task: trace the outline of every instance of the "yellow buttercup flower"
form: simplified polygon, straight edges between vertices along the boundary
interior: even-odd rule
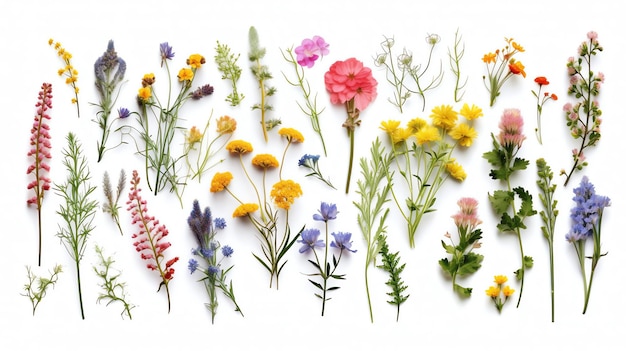
[[[145,87],[152,85],[155,81],[155,76],[153,73],[144,74],[144,75],[142,79],[142,86]]]
[[[508,297],[512,296],[515,290],[511,289],[510,286],[506,285],[502,290],[503,295],[508,298]]]
[[[494,282],[499,285],[501,285],[507,282],[508,280],[507,276],[503,275],[497,275],[495,276],[494,277]]]
[[[517,43],[513,41],[512,42],[512,37],[511,39],[511,43],[514,49],[520,52],[525,52],[525,50],[522,46]]]
[[[473,120],[483,116],[483,112],[481,108],[477,107],[476,105],[472,105],[471,107],[466,103],[465,103],[459,112],[460,114],[468,120]]]
[[[432,118],[434,126],[447,130],[452,129],[455,125],[458,118],[458,113],[453,110],[452,106],[448,105],[441,105],[433,108],[430,117]]]
[[[498,287],[492,286],[486,290],[486,295],[492,298],[496,298],[498,297],[500,293],[500,289]]]
[[[295,129],[291,128],[281,128],[278,133],[279,135],[284,136],[285,136],[289,143],[290,142],[300,142],[300,143],[304,141],[304,137],[303,136],[300,132]]]
[[[233,214],[233,218],[238,217],[248,216],[249,214],[258,210],[259,208],[258,204],[252,203],[246,203],[239,206],[234,210]]]
[[[435,127],[429,125],[422,128],[418,131],[415,134],[418,144],[421,145],[427,144],[431,142],[437,141],[441,139],[440,131]]]
[[[473,141],[478,135],[475,129],[465,123],[461,123],[456,126],[450,131],[449,135],[454,139],[458,141],[458,144],[464,147],[469,147],[472,145]]]
[[[187,142],[192,145],[196,143],[201,141],[203,136],[202,134],[196,126],[193,126],[189,131],[187,137]]]
[[[398,128],[392,132],[390,136],[391,136],[391,140],[394,144],[403,142],[405,141],[413,135],[411,129],[407,128]]]
[[[387,121],[383,121],[381,122],[381,126],[379,128],[384,131],[388,134],[390,135],[399,127],[401,122],[397,120],[389,120]]]
[[[415,133],[417,132],[424,127],[427,126],[427,122],[423,119],[419,118],[414,118],[407,123],[407,127],[413,132],[411,133]]]
[[[186,62],[190,67],[195,68],[199,68],[206,62],[204,57],[202,55],[198,54],[194,54],[190,55]]]
[[[253,149],[252,145],[248,142],[241,140],[235,140],[228,143],[225,148],[230,152],[232,153],[243,154],[248,153],[253,151]]]
[[[496,61],[497,54],[491,52],[489,53],[484,55],[482,59],[484,63],[488,64],[497,62]]]
[[[183,82],[184,81],[190,81],[193,79],[194,75],[193,71],[191,69],[187,68],[182,68],[179,72],[177,78],[178,76],[179,81]]]
[[[287,210],[289,210],[295,199],[303,194],[302,190],[299,184],[291,180],[282,180],[273,185],[270,195],[274,200],[275,204],[280,208]]]
[[[446,171],[455,179],[459,181],[463,181],[466,179],[467,175],[462,166],[455,161],[454,162],[454,159],[452,160],[446,164]]]
[[[233,178],[232,174],[229,172],[219,172],[214,175],[214,176],[211,182],[210,192],[220,192],[226,188],[230,183],[230,182]]]
[[[251,160],[252,164],[258,167],[266,169],[271,168],[275,168],[279,166],[279,162],[278,161],[273,155],[269,154],[258,154]]]
[[[139,89],[138,96],[141,100],[145,102],[149,100],[150,99],[152,95],[152,91],[151,87],[147,86]]]
[[[232,133],[236,130],[237,124],[236,120],[230,117],[225,115],[226,116],[221,116],[217,121],[217,129],[216,131],[220,134],[228,134]]]

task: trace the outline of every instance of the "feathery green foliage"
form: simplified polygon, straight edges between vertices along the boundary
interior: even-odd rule
[[[382,264],[377,266],[377,267],[382,269],[389,273],[389,279],[386,283],[393,291],[386,293],[393,298],[387,301],[390,304],[397,306],[397,311],[396,322],[399,318],[401,304],[405,302],[409,297],[411,295],[403,295],[403,293],[407,288],[407,287],[399,275],[405,270],[406,263],[400,264],[399,252],[391,253],[386,240],[387,239],[386,235],[381,235],[377,238],[380,246],[380,253],[382,257]]]
[[[273,109],[271,105],[267,103],[267,98],[274,95],[277,89],[267,85],[267,81],[273,77],[267,66],[262,64],[262,60],[266,53],[265,48],[261,48],[259,44],[258,32],[256,30],[252,25],[249,30],[249,59],[252,63],[251,70],[258,83],[260,92],[260,103],[253,105],[252,110],[261,110],[261,122],[264,139],[267,143],[268,139],[267,131],[280,124],[280,120],[267,120],[267,112]]]
[[[121,235],[124,235],[120,224],[119,215],[119,210],[122,208],[119,204],[119,200],[125,187],[126,181],[126,176],[125,172],[122,168],[118,180],[117,187],[115,192],[113,192],[108,172],[104,171],[103,182],[103,190],[106,200],[102,207],[103,212],[110,214],[112,219],[114,220],[119,230]]]
[[[101,280],[100,286],[103,292],[100,293],[96,302],[107,301],[106,306],[108,306],[114,302],[118,302],[122,303],[124,307],[121,313],[121,316],[127,315],[132,320],[131,310],[136,306],[126,301],[126,294],[125,292],[126,282],[120,282],[118,278],[121,276],[121,272],[114,272],[115,269],[112,267],[115,262],[111,256],[105,258],[104,253],[102,248],[96,245],[95,250],[97,254],[99,268],[95,266],[93,268],[95,273]]]
[[[229,102],[231,106],[238,106],[245,96],[237,91],[237,83],[241,75],[242,69],[238,66],[237,62],[241,54],[232,54],[229,46],[218,41],[215,49],[216,53],[214,57],[215,61],[218,66],[218,70],[222,73],[222,79],[231,81],[232,91],[226,98],[225,101]]]
[[[51,273],[49,278],[36,276],[31,270],[30,266],[26,266],[28,278],[28,283],[24,284],[24,290],[27,292],[20,294],[29,298],[31,302],[33,315],[34,316],[38,305],[46,295],[47,290],[50,286],[54,287],[58,280],[58,276],[62,271],[62,265],[56,265]]]

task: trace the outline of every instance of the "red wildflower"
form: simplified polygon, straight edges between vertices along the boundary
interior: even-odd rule
[[[34,196],[27,200],[27,205],[35,205],[38,212],[39,252],[38,265],[41,265],[41,240],[42,236],[41,209],[44,196],[44,192],[50,189],[50,179],[44,175],[50,171],[50,165],[44,161],[51,158],[50,150],[51,146],[50,140],[49,127],[45,120],[50,119],[47,110],[52,108],[52,85],[44,82],[38,95],[38,101],[35,106],[37,110],[31,130],[30,144],[32,147],[26,156],[33,158],[33,163],[28,167],[27,174],[34,174],[35,179],[28,184],[27,189],[34,191]]]
[[[148,261],[147,268],[154,271],[158,271],[162,281],[159,287],[164,286],[166,291],[168,302],[168,314],[171,308],[169,289],[168,285],[173,276],[174,271],[173,264],[178,261],[178,257],[173,258],[165,262],[165,266],[162,265],[165,259],[163,252],[172,244],[163,240],[169,233],[165,225],[161,224],[157,219],[147,214],[147,202],[141,198],[139,185],[140,179],[136,170],[134,170],[132,175],[130,192],[129,194],[128,209],[131,213],[132,219],[132,224],[138,224],[139,231],[133,234],[132,238],[137,240],[133,244],[138,252],[141,254],[141,258]]]
[[[536,78],[535,79],[534,81],[540,85],[549,85],[549,82],[546,77],[540,76]]]

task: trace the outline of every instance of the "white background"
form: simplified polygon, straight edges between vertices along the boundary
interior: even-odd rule
[[[4,225],[0,265],[4,272],[0,290],[0,346],[3,350],[147,348],[227,347],[233,349],[452,349],[465,346],[490,350],[620,348],[626,309],[621,291],[624,241],[617,218],[625,211],[619,179],[622,119],[624,37],[616,2],[474,1],[371,1],[349,2],[237,1],[211,2],[115,1],[4,1],[0,7],[0,29],[4,46],[0,90],[5,127],[1,128],[3,203],[0,219]],[[73,265],[57,238],[59,197],[49,191],[44,204],[43,266],[37,267],[36,210],[26,207],[28,137],[40,84],[52,82],[54,94],[50,125],[53,141],[52,182],[61,183],[65,177],[61,154],[68,131],[76,133],[89,160],[93,184],[99,186],[105,169],[116,180],[119,169],[144,171],[130,144],[111,151],[97,164],[96,143],[101,131],[92,120],[97,112],[92,63],[105,51],[108,40],[113,38],[118,53],[129,65],[119,105],[135,109],[134,99],[143,74],[153,72],[164,87],[165,71],[159,67],[159,43],[168,41],[177,54],[171,63],[174,76],[189,54],[200,53],[208,59],[195,81],[215,85],[214,96],[185,105],[183,127],[202,126],[210,114],[233,116],[239,124],[233,138],[249,140],[258,152],[271,152],[279,156],[286,142],[273,131],[269,143],[262,142],[258,113],[248,108],[259,99],[249,68],[247,35],[250,25],[256,26],[278,94],[271,101],[284,127],[297,127],[306,137],[305,143],[290,147],[283,175],[301,183],[305,195],[296,201],[290,215],[293,228],[322,226],[311,219],[322,201],[337,203],[340,213],[330,230],[352,232],[355,252],[339,268],[347,277],[331,295],[324,318],[319,316],[320,303],[305,276],[311,267],[295,248],[290,252],[279,290],[268,289],[268,275],[249,253],[259,251],[253,227],[230,216],[236,204],[228,195],[208,193],[212,170],[202,183],[187,187],[182,210],[174,194],[149,195],[144,178],[141,185],[151,213],[169,227],[172,246],[166,254],[180,257],[171,286],[172,310],[167,314],[165,294],[156,292],[159,277],[146,269],[132,245],[129,213],[121,213],[125,236],[120,236],[109,216],[98,211],[82,269],[86,319],[81,321]],[[461,74],[470,77],[463,101],[482,107],[485,115],[475,123],[480,136],[470,150],[456,154],[469,176],[463,184],[448,181],[439,193],[435,212],[422,221],[414,249],[409,249],[403,221],[394,206],[388,222],[391,250],[400,251],[410,298],[402,305],[399,323],[395,321],[395,309],[386,303],[386,274],[370,268],[375,321],[369,321],[364,285],[364,243],[356,221],[356,180],[360,178],[358,164],[376,137],[385,137],[378,128],[382,120],[427,118],[434,105],[454,104],[447,52],[458,29],[466,47]],[[500,315],[484,292],[496,274],[511,274],[520,264],[515,236],[496,232],[496,219],[487,202],[487,193],[503,186],[487,177],[490,167],[481,155],[492,148],[489,134],[495,132],[504,108],[519,108],[525,120],[526,141],[519,155],[531,161],[529,169],[513,181],[534,193],[538,210],[535,159],[544,157],[558,176],[559,169],[571,167],[571,149],[578,146],[568,134],[562,110],[568,84],[565,63],[592,29],[605,49],[593,63],[607,77],[599,101],[603,112],[602,141],[586,153],[591,166],[576,174],[566,189],[561,178],[556,179],[560,213],[556,229],[556,322],[550,321],[548,248],[540,230],[540,216],[531,217],[523,234],[526,254],[534,257],[536,266],[527,272],[523,301],[518,309],[511,300]],[[328,157],[319,159],[321,168],[339,189],[343,190],[349,142],[341,125],[346,116],[343,107],[330,105],[323,83],[323,74],[334,61],[355,57],[373,69],[379,83],[377,100],[361,114],[363,123],[357,131],[357,149],[351,194],[346,195],[308,177],[295,165],[303,153],[322,154],[318,138],[296,105],[302,95],[287,84],[281,73],[294,74],[279,52],[317,34],[330,43],[330,54],[305,73],[325,110],[321,117],[322,130],[331,147]],[[234,248],[232,279],[245,319],[233,312],[231,304],[222,296],[215,324],[211,326],[204,289],[185,268],[195,241],[185,222],[195,198],[229,223],[220,240]],[[612,198],[603,223],[603,251],[609,251],[597,268],[589,309],[582,315],[583,287],[573,247],[565,241],[573,190],[585,173],[599,192]],[[372,64],[384,36],[396,38],[396,52],[407,46],[417,62],[427,59],[424,39],[429,32],[442,38],[434,53],[435,64],[442,60],[445,76],[442,85],[427,96],[426,112],[415,96],[402,114],[386,100],[393,93],[382,72]],[[483,232],[483,268],[462,283],[475,289],[472,297],[464,301],[454,294],[436,262],[445,255],[439,243],[446,231],[456,230],[450,216],[457,211],[456,201],[464,195],[478,198]],[[504,46],[504,37],[512,37],[527,50],[516,57],[526,65],[527,79],[512,78],[493,108],[482,82],[484,54]],[[128,285],[129,300],[134,303],[133,320],[119,318],[120,306],[97,304],[98,282],[92,271],[95,244],[101,245],[114,259]],[[240,107],[232,108],[223,100],[231,87],[218,73],[213,58],[217,40],[241,55],[240,91],[247,95]],[[28,264],[40,275],[57,263],[64,265],[64,273],[32,317],[29,300],[21,295]],[[52,37],[73,54],[72,62],[79,72],[81,118],[77,119],[71,90],[56,73],[62,63],[47,43]],[[535,123],[534,77],[542,75],[551,80],[547,90],[560,98],[545,104],[543,116],[544,145],[539,145],[533,134]],[[235,192],[245,182],[237,163],[224,152],[225,162],[214,171],[233,171]],[[98,187],[98,202],[104,200]]]

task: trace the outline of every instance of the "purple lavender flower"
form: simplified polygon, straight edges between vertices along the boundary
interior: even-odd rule
[[[313,215],[313,219],[317,221],[321,221],[328,222],[329,220],[333,220],[336,219],[338,213],[336,204],[330,204],[323,202],[322,202],[320,207],[319,214],[315,214]]]
[[[213,94],[214,90],[214,87],[209,84],[202,85],[204,86],[199,87],[193,92],[191,94],[192,99],[197,100],[209,95]]]
[[[215,218],[214,220],[214,224],[215,228],[222,230],[223,229],[227,227],[225,219],[220,217],[221,218]]]
[[[211,275],[215,275],[219,273],[220,271],[219,267],[211,265],[211,266],[208,267],[208,273]]]
[[[324,240],[317,240],[321,232],[317,229],[313,228],[311,229],[307,229],[301,232],[301,240],[296,241],[299,243],[302,243],[303,245],[299,250],[300,253],[304,253],[316,247],[325,247]]]
[[[223,247],[222,248],[222,255],[225,257],[229,257],[233,254],[234,250],[229,246],[227,245]]]
[[[571,210],[570,217],[573,222],[570,232],[566,234],[566,238],[569,242],[573,242],[586,239],[592,236],[596,227],[598,220],[602,214],[604,208],[610,206],[610,199],[605,196],[597,195],[593,184],[589,182],[588,177],[584,176],[579,186],[573,190],[575,196],[573,198],[575,205]]]
[[[191,274],[193,274],[197,269],[199,265],[198,261],[192,258],[192,259],[189,260],[188,264],[188,268]]]
[[[340,248],[338,249],[343,250],[345,249],[351,252],[356,252],[356,250],[351,250],[352,241],[350,241],[351,237],[351,233],[337,232],[338,233],[334,233],[330,234],[336,239],[330,244],[331,247]]]
[[[161,67],[166,60],[171,60],[175,55],[176,54],[172,51],[172,47],[167,43],[169,42],[165,42],[160,44],[161,63]]]
[[[213,250],[209,248],[202,248],[202,247],[197,250],[197,251],[200,255],[201,256],[207,259],[209,259],[213,257],[214,255],[214,250]]]
[[[130,116],[131,113],[130,112],[127,108],[121,107],[118,110],[118,116],[120,119],[124,119]]]
[[[198,201],[194,199],[192,210],[188,219],[188,224],[195,235],[199,244],[201,248],[208,248],[209,246],[208,237],[212,230],[212,217],[210,209],[206,207],[203,213],[200,207]]]

